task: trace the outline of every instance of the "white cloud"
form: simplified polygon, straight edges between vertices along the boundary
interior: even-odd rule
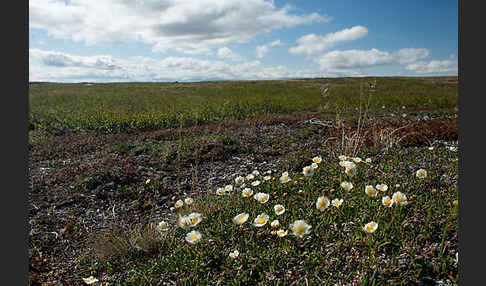
[[[289,52],[295,54],[307,54],[307,56],[314,54],[319,53],[325,50],[333,47],[340,43],[352,41],[363,37],[367,35],[368,31],[366,27],[360,26],[355,26],[349,29],[344,29],[334,33],[329,33],[324,36],[313,34],[308,34],[301,37],[297,40],[298,45],[289,49]]]
[[[48,66],[59,67],[78,67],[99,69],[103,69],[111,70],[116,68],[116,64],[110,55],[86,56],[79,56],[71,55],[53,51],[47,51],[36,49],[30,49],[29,52],[30,59],[40,59],[44,65]]]
[[[279,40],[275,40],[266,45],[257,46],[255,49],[256,56],[259,58],[263,58],[265,54],[269,51],[270,47],[279,46],[277,45],[282,45],[281,41]]]
[[[395,56],[400,64],[411,63],[428,57],[429,56],[429,52],[427,49],[423,48],[417,48],[419,49],[413,48],[404,48],[406,49],[401,49],[395,53],[394,57]]]
[[[206,60],[190,57],[168,57],[160,60],[148,57],[133,57],[125,59],[114,59],[110,56],[105,55],[99,56],[80,56],[57,52],[35,49],[29,49],[29,81],[77,82],[84,81],[101,82],[122,81],[191,81],[213,79],[226,79],[230,80],[249,79],[266,79],[308,77],[321,76],[319,70],[293,70],[281,65],[275,66],[262,67],[260,61],[246,61],[235,64],[231,64],[222,61]],[[110,58],[110,69],[107,69],[102,60]]]
[[[390,64],[394,62],[394,58],[390,53],[382,51],[375,49],[369,50],[356,50],[336,51],[332,51],[322,55],[316,58],[315,60],[320,66],[320,70],[337,71],[346,70],[358,68],[363,68],[386,64]]]
[[[121,43],[134,41],[152,45],[153,51],[163,51],[170,49],[190,54],[211,54],[211,49],[235,43],[243,43],[262,33],[312,22],[325,22],[330,21],[328,17],[316,13],[306,14],[293,14],[290,5],[279,9],[270,0],[200,0],[196,1],[184,0],[151,0],[147,1],[109,0],[90,1],[86,0],[73,0],[67,3],[60,0],[29,0],[29,27],[45,30],[53,37],[68,39],[90,45],[104,43]]]
[[[431,60],[433,61],[426,62],[422,61],[410,64],[405,67],[406,70],[413,71],[418,74],[437,73],[458,73],[458,64],[457,60]]]
[[[400,64],[412,63],[425,58],[429,57],[429,50],[422,48],[417,49],[415,48],[406,48],[393,52],[381,51],[377,49],[363,50],[332,51],[315,58],[314,61],[320,65],[320,69],[324,71],[335,71],[340,72],[372,67],[381,65]]]
[[[222,47],[217,50],[217,53],[218,57],[225,59],[229,59],[235,61],[237,61],[242,60],[240,56],[232,51],[232,50],[226,47]]]

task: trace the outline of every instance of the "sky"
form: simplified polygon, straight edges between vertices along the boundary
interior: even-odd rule
[[[72,82],[154,82],[224,80],[264,80],[296,78],[380,76],[445,76],[458,74],[458,2],[447,0],[436,1],[342,0],[336,1],[282,0],[54,0],[29,0],[29,81]]]

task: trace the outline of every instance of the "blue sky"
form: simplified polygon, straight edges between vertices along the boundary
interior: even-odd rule
[[[145,0],[29,0],[29,81],[77,82],[84,81],[102,82],[157,81],[193,81],[217,79],[236,80],[274,79],[314,77],[367,76],[427,76],[458,75],[458,1],[378,1],[230,0]]]

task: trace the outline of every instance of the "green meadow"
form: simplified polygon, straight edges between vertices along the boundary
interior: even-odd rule
[[[325,79],[284,81],[212,82],[190,83],[107,83],[90,85],[53,83],[31,84],[29,88],[29,118],[31,128],[51,132],[94,130],[109,132],[124,132],[138,130],[153,130],[162,128],[183,127],[232,120],[245,120],[258,117],[301,113],[320,114],[354,114],[359,107],[369,103],[368,109],[378,112],[397,110],[403,106],[410,108],[452,109],[458,105],[457,86],[440,85],[417,78],[341,78],[337,79]],[[376,82],[377,87],[370,99],[368,93],[364,96],[369,84]],[[321,91],[327,87],[329,91],[324,97]]]

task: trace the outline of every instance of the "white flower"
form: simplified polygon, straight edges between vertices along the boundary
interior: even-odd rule
[[[151,179],[147,179],[145,183],[145,184],[149,184],[151,181]]]
[[[294,235],[300,237],[298,238],[302,238],[305,235],[310,233],[311,226],[306,223],[306,221],[302,220],[296,220],[291,224],[289,228],[291,229]]]
[[[92,276],[91,276],[87,278],[83,278],[84,283],[88,284],[89,285],[99,281],[98,279]]]
[[[356,168],[354,167],[347,167],[345,168],[345,172],[349,177],[353,177],[356,173]]]
[[[161,231],[167,231],[169,227],[168,223],[164,221],[162,221],[158,223],[158,229]]]
[[[233,190],[233,185],[226,185],[225,187],[225,191],[228,192],[234,191]]]
[[[272,177],[269,175],[265,176],[262,178],[266,181],[270,180]]]
[[[191,244],[195,244],[196,243],[201,239],[202,235],[201,236],[200,232],[194,230],[186,234],[185,240],[189,243]]]
[[[371,158],[366,158],[365,161],[367,163],[371,163],[372,162]]]
[[[350,161],[344,161],[344,167],[347,168],[353,168],[355,169],[357,167],[355,163]]]
[[[372,233],[377,229],[378,225],[376,222],[372,221],[368,223],[363,227],[363,230],[368,233]]]
[[[340,166],[342,167],[346,167],[346,164],[350,162],[349,161],[341,160],[339,163]]]
[[[244,181],[244,177],[240,176],[239,176],[235,178],[235,182],[237,185],[241,185]]]
[[[246,177],[247,180],[252,180],[256,177],[252,174],[248,174]]]
[[[368,196],[375,197],[377,196],[377,191],[372,185],[369,185],[365,186],[365,192]]]
[[[286,183],[292,180],[291,179],[289,176],[281,176],[280,178],[280,182],[282,183]]]
[[[347,191],[351,190],[353,187],[352,183],[350,182],[344,181],[341,183],[341,187]]]
[[[427,171],[424,169],[420,169],[416,171],[416,177],[422,179],[426,178],[427,176]]]
[[[266,171],[266,174],[271,174],[272,172],[273,171],[270,170]]]
[[[237,259],[239,256],[239,252],[238,250],[234,250],[234,251],[229,253],[229,257],[233,259]]]
[[[340,207],[342,205],[343,201],[343,199],[339,199],[335,198],[337,199],[333,199],[331,202],[332,205],[336,207]]]
[[[280,237],[284,237],[286,236],[288,232],[287,230],[280,229],[275,233]]]
[[[190,219],[191,223],[190,227],[193,227],[198,225],[202,220],[202,214],[198,213],[192,213],[187,216]]]
[[[303,169],[302,174],[303,172],[304,176],[309,177],[307,176],[312,176],[314,173],[314,169],[310,166],[305,166]]]
[[[179,216],[178,223],[179,227],[184,228],[182,229],[187,229],[192,226],[192,219],[188,216]]]
[[[377,184],[376,187],[376,189],[380,190],[378,191],[383,191],[383,192],[388,190],[388,186],[385,184]]]
[[[221,188],[217,188],[216,193],[217,195],[221,196],[225,194],[225,189],[220,187]]]
[[[322,212],[327,208],[329,207],[330,203],[329,199],[327,197],[323,196],[322,196],[318,198],[316,202],[316,208],[320,210]]]
[[[388,196],[384,196],[382,199],[382,204],[387,207],[391,207],[393,205],[394,201]]]
[[[432,146],[428,147],[428,150],[433,150],[434,148],[435,147]]]
[[[267,202],[269,199],[269,194],[260,192],[254,195],[254,199],[258,201],[263,204]]]
[[[283,172],[281,176],[286,177],[290,176],[288,175],[290,174],[286,171],[284,172]]]
[[[249,197],[253,194],[253,190],[249,188],[244,188],[242,191],[242,196],[245,197]]]
[[[283,205],[279,204],[278,204],[274,206],[274,210],[277,215],[280,215],[284,213],[285,211],[285,207]]]
[[[338,156],[338,157],[340,161],[344,161],[347,160],[347,156],[343,155],[342,155]]]
[[[262,213],[255,218],[254,222],[254,226],[257,227],[261,227],[265,225],[268,222],[269,216],[264,213]]]
[[[311,164],[311,166],[313,169],[317,169],[319,165],[317,164],[319,163],[315,163],[315,162]]]
[[[271,227],[273,228],[277,228],[281,225],[280,224],[278,220],[273,220],[271,224]]]
[[[253,186],[257,186],[260,185],[261,182],[258,180],[254,181],[250,184]]]
[[[354,157],[353,160],[354,162],[359,163],[363,160],[359,157]]]
[[[322,157],[321,156],[317,156],[313,158],[312,157],[312,161],[315,163],[321,163],[322,159]]]
[[[255,170],[251,173],[255,176],[261,175],[259,174],[261,173],[257,170]]]
[[[247,213],[243,213],[239,214],[233,218],[233,222],[238,225],[242,225],[244,223],[248,220],[249,214]]]
[[[190,198],[186,198],[184,201],[185,204],[187,205],[191,205],[192,204],[194,200],[193,199],[189,197]]]
[[[393,202],[402,206],[407,205],[408,203],[406,195],[398,191],[392,195],[392,198]]]
[[[181,208],[184,204],[185,203],[181,200],[177,200],[179,201],[176,201],[175,206],[177,208]]]
[[[451,146],[450,145],[449,150],[454,152],[458,150],[458,148],[453,146]]]

